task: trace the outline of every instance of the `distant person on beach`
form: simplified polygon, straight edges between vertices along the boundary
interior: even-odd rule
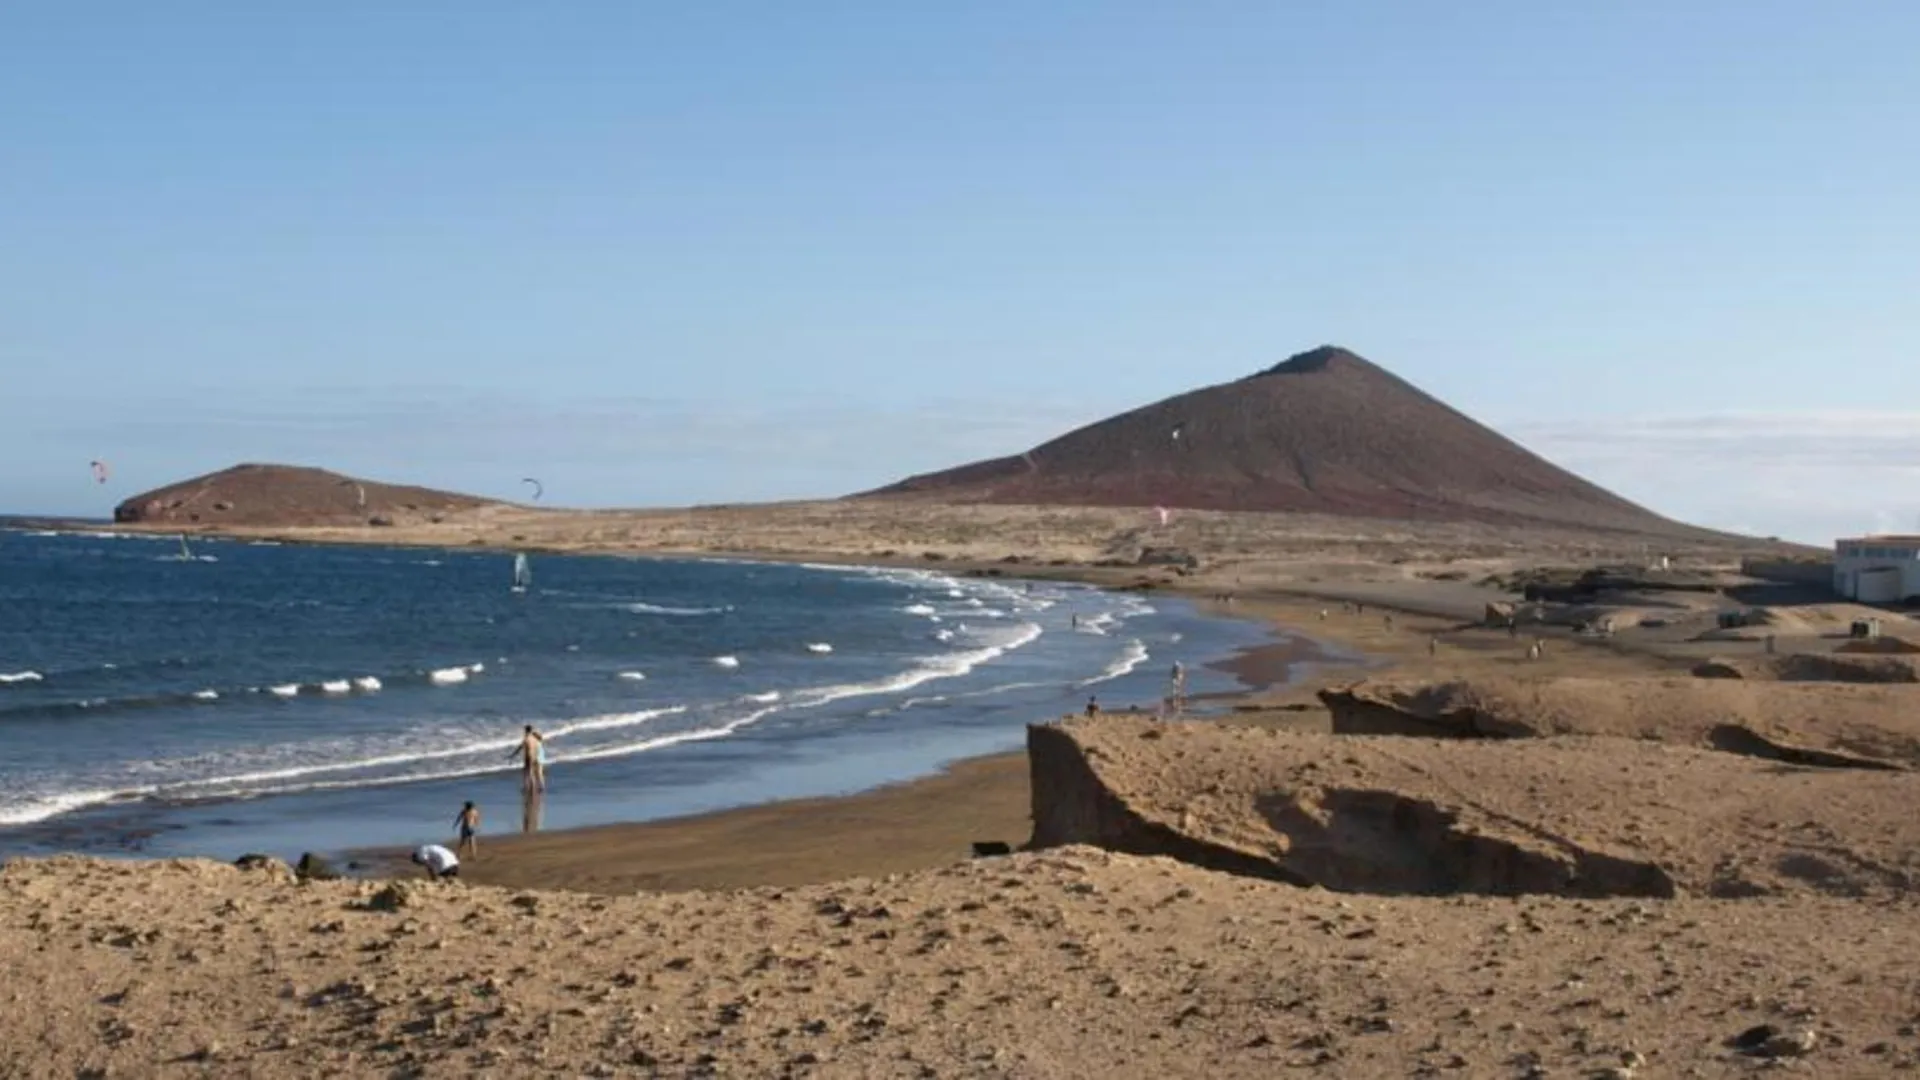
[[[522,788],[527,791],[545,791],[545,764],[544,737],[529,723],[524,728],[522,738],[510,754],[509,759],[518,757],[522,764]]]
[[[454,878],[458,876],[459,868],[459,860],[453,852],[443,846],[435,844],[428,844],[422,846],[413,853],[411,860],[415,864],[423,866],[430,879]]]
[[[468,858],[477,858],[477,833],[480,823],[480,813],[475,802],[467,801],[457,816],[455,822],[458,833],[458,847],[461,854]]]
[[[1085,707],[1085,715],[1090,718],[1095,717],[1100,713],[1100,707],[1095,696],[1090,696]]]

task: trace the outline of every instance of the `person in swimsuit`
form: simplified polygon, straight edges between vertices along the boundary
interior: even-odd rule
[[[544,791],[545,785],[544,774],[545,764],[544,737],[529,724],[524,727],[522,738],[510,754],[510,759],[518,757],[522,764],[522,785],[524,791]]]
[[[477,857],[477,832],[480,822],[480,814],[476,804],[468,800],[454,822],[458,831],[457,847],[461,855],[467,858]]]

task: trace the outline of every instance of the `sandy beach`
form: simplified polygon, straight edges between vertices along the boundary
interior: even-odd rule
[[[613,894],[801,885],[935,868],[968,859],[975,841],[1024,845],[1032,831],[1030,769],[1024,752],[961,760],[936,775],[849,796],[786,801],[677,819],[526,834],[514,832],[520,808],[506,807],[483,837],[481,856],[463,863],[462,875],[469,881],[522,889],[564,889]],[[1243,691],[1210,695],[1192,708],[1225,724],[1313,732],[1329,731],[1328,713],[1315,696],[1318,690],[1371,672],[1460,673],[1518,671],[1523,649],[1503,632],[1462,627],[1458,620],[1379,608],[1363,611],[1329,601],[1270,593],[1236,594],[1232,602],[1198,597],[1214,614],[1262,621],[1287,638],[1216,662],[1248,686]],[[1577,644],[1525,669],[1531,674],[1643,674],[1673,667],[1656,657]],[[367,876],[420,876],[401,849],[382,849],[350,855]],[[1152,711],[1152,702],[1109,702],[1121,714],[1131,707]]]
[[[937,775],[844,797],[780,802],[674,820],[512,836],[516,807],[495,807],[460,883],[434,883],[386,851],[379,881],[299,882],[278,866],[249,872],[199,861],[16,860],[0,872],[0,968],[9,986],[33,986],[50,1008],[0,1018],[10,1070],[28,1075],[364,1075],[953,1076],[1210,1075],[1739,1076],[1761,1066],[1874,1076],[1920,1064],[1902,958],[1920,942],[1896,807],[1908,804],[1904,689],[1797,684],[1812,711],[1764,710],[1765,682],[1714,691],[1696,668],[1756,679],[1801,677],[1771,661],[1775,634],[1714,631],[1719,593],[1621,597],[1593,612],[1660,612],[1616,635],[1591,632],[1596,614],[1506,628],[1484,618],[1526,567],[1646,558],[1644,543],[1463,530],[1424,541],[1351,527],[1342,539],[1221,522],[1188,534],[1197,567],[1150,566],[1100,554],[1111,544],[1063,541],[1089,518],[993,510],[894,520],[918,554],[879,554],[858,515],[811,555],[771,542],[766,557],[929,564],[960,575],[1043,576],[1178,595],[1295,638],[1222,660],[1248,688],[1193,703],[1207,718],[1168,727],[1125,714],[1032,729],[1028,752],[957,761]],[[1852,609],[1818,605],[1770,609],[1785,650],[1833,651]],[[668,548],[593,535],[591,514],[545,537],[566,550],[656,553]],[[752,546],[730,528],[676,539],[677,549],[715,554]],[[1739,549],[1685,553],[1690,573],[1731,574]],[[1023,523],[1041,533],[1014,564],[996,527]],[[1448,735],[1353,737],[1367,725]],[[1815,808],[1840,798],[1849,821],[1821,822]],[[1662,719],[1679,685],[1694,712]],[[975,858],[979,842],[1006,843],[1012,856]],[[450,543],[444,528],[399,538]]]

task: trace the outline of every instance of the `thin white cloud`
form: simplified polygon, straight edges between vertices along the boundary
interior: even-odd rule
[[[517,476],[538,472],[554,495],[577,505],[607,506],[836,496],[976,459],[1018,452],[1097,416],[1044,401],[953,397],[902,409],[824,398],[767,403],[629,398],[546,398],[465,390],[447,393],[412,388],[354,394],[331,389],[263,400],[190,400],[109,421],[95,434],[110,439],[123,466],[153,459],[178,478],[179,469],[210,470],[241,460],[302,462],[373,476],[518,496]],[[77,434],[68,424],[59,435]]]
[[[1836,536],[1868,532],[1920,530],[1920,412],[1897,410],[1812,410],[1780,413],[1736,412],[1509,424],[1507,433],[1532,449],[1606,487],[1671,516],[1711,526],[1824,544]]]

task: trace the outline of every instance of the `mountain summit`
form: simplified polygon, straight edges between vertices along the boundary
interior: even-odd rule
[[[1173,507],[1211,510],[1309,512],[1359,517],[1547,524],[1648,533],[1692,531],[1569,473],[1347,349],[1326,345],[1298,354],[1253,376],[1185,393],[1080,428],[1021,454],[908,478],[866,496],[920,495],[952,502]]]

